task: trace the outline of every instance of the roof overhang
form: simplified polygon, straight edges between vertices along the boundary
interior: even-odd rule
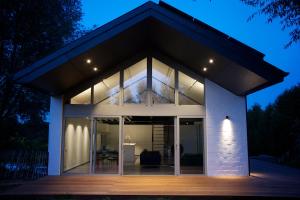
[[[137,8],[80,38],[30,66],[18,72],[15,76],[15,80],[20,83],[36,88],[52,95],[60,95],[85,82],[96,77],[102,76],[108,71],[123,64],[125,60],[128,60],[144,53],[148,53],[155,54],[157,57],[168,58],[202,76],[207,78],[234,93],[238,95],[246,95],[268,86],[281,82],[288,73],[281,70],[264,61],[263,54],[241,43],[197,20],[177,10],[162,2],[156,4],[152,2],[148,2]],[[91,69],[95,64],[101,69],[96,73]],[[85,62],[87,58],[93,59],[93,65],[89,65]],[[207,64],[210,58],[213,58],[215,62],[211,65]],[[207,65],[208,70],[204,72],[202,68]]]

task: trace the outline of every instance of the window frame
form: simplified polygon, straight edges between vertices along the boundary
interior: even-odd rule
[[[138,59],[136,59],[130,63],[117,68],[118,69],[113,71],[107,74],[106,74],[96,81],[94,81],[90,84],[84,89],[79,91],[79,88],[75,94],[73,90],[73,96],[69,97],[66,103],[70,104],[72,98],[89,88],[91,89],[90,100],[90,104],[95,105],[99,104],[94,102],[94,86],[98,83],[115,74],[115,73],[119,73],[119,100],[118,104],[113,105],[125,105],[123,104],[140,105],[150,106],[155,105],[165,105],[188,106],[188,104],[179,104],[179,72],[180,72],[199,82],[204,85],[203,98],[203,103],[198,105],[205,106],[205,83],[204,78],[193,71],[182,65],[174,61],[166,56],[159,54],[155,54],[153,55],[143,56]],[[174,71],[175,76],[174,79],[175,84],[174,87],[175,91],[174,98],[174,103],[154,103],[152,95],[152,68],[153,66],[152,59],[155,59],[164,64],[175,70]],[[139,62],[143,60],[143,59],[147,59],[146,62],[147,63],[146,68],[147,79],[146,82],[146,101],[142,103],[124,103],[124,70]],[[71,104],[74,105],[90,105],[88,104]]]

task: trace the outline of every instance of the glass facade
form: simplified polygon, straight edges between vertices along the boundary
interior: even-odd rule
[[[203,157],[204,153],[203,128],[203,119],[199,118],[181,118],[180,121],[180,157],[180,173],[183,174],[203,174],[204,172]]]
[[[152,58],[152,99],[154,104],[163,103],[175,103],[175,70],[167,65],[161,62],[156,59]]]
[[[123,165],[124,175],[174,175],[174,118],[172,117],[126,116],[124,122],[123,131],[124,135],[123,148]]]
[[[134,103],[132,104],[146,103],[147,91],[147,59],[144,59],[139,62],[124,70],[124,103]]]
[[[179,128],[175,129],[176,116],[169,116],[167,112],[165,116],[137,116],[133,108],[131,116],[123,116],[118,113],[112,115],[93,118],[93,122],[86,116],[78,118],[66,118],[65,122],[63,156],[63,172],[69,174],[85,174],[89,173],[102,174],[117,174],[122,173],[130,175],[163,175],[184,174],[204,174],[203,118],[179,118]],[[151,62],[147,63],[147,57],[134,64],[104,79],[78,94],[70,99],[70,104],[96,104],[107,105],[140,104],[147,106],[162,104],[193,105],[204,105],[204,82],[198,79],[180,71],[154,58],[150,58]],[[175,134],[179,129],[179,140],[175,142]],[[115,109],[117,107],[106,107]],[[151,67],[146,65],[151,63]],[[161,107],[164,109],[169,107]]]
[[[95,121],[96,125],[95,126],[94,143],[94,147],[93,149],[94,153],[93,172],[99,174],[118,174],[119,158],[119,118],[96,118]]]
[[[179,105],[203,105],[204,103],[204,84],[200,82],[181,72],[178,72],[178,76],[179,80],[178,84],[179,98]]]
[[[147,73],[147,58],[145,58],[140,61],[123,70],[123,73],[118,72],[103,80],[93,86],[93,96],[92,93],[92,89],[90,88],[71,98],[70,103],[73,104],[89,104],[92,102],[96,104],[109,104],[120,105],[121,103],[128,104],[147,104],[148,89],[151,89],[150,104],[175,104],[176,101],[180,105],[204,105],[204,83],[180,71],[176,70],[170,66],[152,57],[152,70]],[[120,95],[122,89],[123,89],[123,99]],[[178,99],[175,100],[177,90],[178,92]],[[122,79],[123,88],[119,86]],[[178,79],[174,80],[178,72]],[[120,77],[122,73],[124,77]],[[146,84],[151,83],[151,86]],[[91,97],[95,98],[92,101]],[[123,102],[120,102],[121,98]],[[176,86],[178,87],[176,91]]]
[[[117,73],[103,80],[94,86],[94,104],[100,103],[103,104],[119,104],[120,84],[119,86],[120,78],[120,73]]]
[[[90,104],[91,102],[91,88],[88,89],[80,93],[72,98],[71,97],[70,103],[73,104]]]

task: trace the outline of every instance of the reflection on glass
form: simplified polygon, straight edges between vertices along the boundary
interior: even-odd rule
[[[204,150],[203,145],[203,120],[199,118],[181,118],[180,121],[180,173],[183,174],[202,174],[204,173],[203,164],[203,154]]]
[[[94,172],[101,174],[114,174],[118,173],[119,159],[119,118],[96,118],[96,127],[94,157]]]
[[[91,102],[91,88],[90,88],[86,90],[71,98],[71,102],[69,103],[74,104],[90,104]]]
[[[175,70],[171,68],[163,63],[153,58],[152,61],[152,95],[153,103],[174,103],[175,99]]]
[[[179,82],[179,104],[182,105],[196,105],[198,104],[203,105],[204,103],[204,85],[198,81],[192,78],[181,72],[178,72]]]
[[[64,162],[63,171],[67,173],[72,173],[85,174],[89,173],[90,159],[89,153],[90,151],[90,120],[83,118],[68,118],[65,122],[64,145],[64,155],[63,153]]]
[[[139,62],[124,70],[124,103],[144,103],[146,102],[147,86],[147,59],[144,59]]]
[[[119,94],[120,90],[119,83],[120,74],[119,72],[103,80],[94,86],[94,102],[95,104],[99,103],[104,104],[118,104],[119,102]]]

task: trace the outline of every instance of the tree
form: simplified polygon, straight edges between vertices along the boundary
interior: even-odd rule
[[[284,162],[296,166],[300,166],[300,83],[294,87],[285,91],[278,97],[274,103],[267,106],[264,111],[259,105],[255,105],[250,109],[248,110],[247,115],[249,142],[249,151],[250,155],[267,154],[280,158]]]
[[[49,108],[49,97],[32,89],[27,88],[17,84],[13,80],[14,73],[19,70],[29,65],[40,58],[61,47],[67,42],[77,37],[80,29],[80,22],[82,14],[80,0],[0,0],[0,7],[0,77],[0,148],[9,148],[12,142],[19,141],[21,137],[30,142],[30,138],[34,135],[38,138],[38,134],[46,135],[47,131],[47,127],[44,118]],[[34,126],[31,125],[31,129],[27,130],[30,124],[37,124]]]
[[[256,155],[261,153],[265,151],[262,150],[263,146],[262,147],[261,144],[263,140],[262,138],[263,138],[261,133],[264,132],[261,130],[263,123],[263,116],[264,112],[261,107],[260,105],[256,104],[247,112],[247,122],[249,145],[249,153],[252,155]]]
[[[292,43],[296,43],[299,42],[300,38],[300,0],[241,0],[241,1],[250,6],[258,8],[258,11],[253,14],[249,17],[249,20],[253,19],[255,15],[260,14],[267,15],[268,17],[266,22],[271,23],[274,19],[279,18],[283,31],[284,29],[288,29],[292,30],[289,33],[290,37],[290,41],[285,45],[285,48],[289,47]]]

